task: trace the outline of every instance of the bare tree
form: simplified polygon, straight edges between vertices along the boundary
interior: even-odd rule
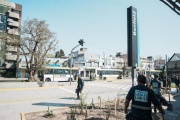
[[[26,62],[26,67],[29,74],[29,78],[28,76],[29,81],[34,81],[38,80],[37,75],[38,72],[43,69],[44,64],[45,62],[45,58],[48,52],[56,46],[57,42],[57,40],[54,33],[50,31],[49,27],[48,29],[48,23],[47,25],[45,21],[43,21],[36,19],[29,19],[24,22],[24,23],[21,30],[21,37],[20,46],[19,46],[21,50],[24,55]]]

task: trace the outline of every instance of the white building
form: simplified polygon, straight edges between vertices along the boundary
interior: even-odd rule
[[[72,62],[74,67],[80,67],[80,73],[82,77],[89,77],[89,76],[91,72],[93,73],[95,72],[95,68],[122,68],[124,64],[124,60],[122,58],[118,57],[109,56],[109,57],[97,55],[96,54],[92,54],[88,53],[88,52],[87,48],[80,48],[80,50],[72,53]]]
[[[140,61],[141,65],[140,64],[141,69],[146,70],[154,70],[154,59],[153,58],[150,60],[149,60],[146,58],[140,58],[141,63]]]

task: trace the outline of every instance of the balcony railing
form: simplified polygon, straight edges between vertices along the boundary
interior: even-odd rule
[[[8,22],[8,25],[11,26],[19,27],[19,22],[13,21],[12,22]]]
[[[17,47],[15,46],[7,46],[7,51],[12,52],[17,52]]]
[[[14,29],[9,29],[8,32],[8,34],[20,35],[19,34],[18,30]]]
[[[9,13],[9,17],[10,17],[14,18],[19,19],[19,14],[18,13],[10,12]]]
[[[15,61],[17,59],[17,55],[6,55],[5,58],[5,60],[10,60]]]

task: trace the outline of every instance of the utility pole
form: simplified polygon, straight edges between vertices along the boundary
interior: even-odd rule
[[[56,48],[54,48],[54,52],[53,65],[53,82],[54,80],[54,68],[55,64],[54,60],[56,56],[56,52],[55,54],[56,50]]]
[[[167,54],[166,57],[166,67],[165,65],[166,71],[166,89],[167,87]]]
[[[84,39],[80,39],[78,42],[80,43],[72,49],[70,55],[70,84],[71,86],[71,82],[72,78],[71,80],[72,68],[71,70],[72,66],[72,62],[71,64],[72,60],[72,54],[73,50],[79,46],[79,45],[83,46],[83,43],[86,43],[82,40]]]

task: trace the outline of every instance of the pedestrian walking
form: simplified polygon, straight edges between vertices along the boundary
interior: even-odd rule
[[[151,75],[149,74],[147,74],[146,79],[146,86],[149,87],[151,82]]]
[[[83,89],[84,83],[84,82],[81,78],[79,73],[78,75],[78,79],[77,83],[78,83],[76,91],[77,95],[77,98],[75,99],[80,99],[79,93],[81,93]]]
[[[180,84],[180,80],[179,80],[178,76],[176,76],[175,81],[176,88],[177,92],[178,93],[180,89],[180,85],[178,84]]]
[[[90,75],[89,76],[90,78],[90,82],[92,80],[91,71],[90,70]]]
[[[164,111],[153,90],[145,86],[146,78],[144,75],[138,75],[137,81],[138,83],[138,85],[131,88],[128,93],[126,97],[124,108],[124,112],[127,114],[127,109],[131,100],[132,100],[131,107],[131,116],[130,114],[132,120],[153,120],[152,116],[151,107],[151,103],[158,107],[156,108],[164,114]],[[130,115],[125,115],[128,117]]]
[[[77,71],[74,75],[74,80],[78,79],[77,78]]]
[[[162,103],[163,101],[164,105],[166,105],[167,107],[168,103],[162,95],[161,93],[161,89],[164,89],[164,87],[162,87],[161,83],[158,79],[158,75],[156,74],[154,74],[154,79],[151,81],[150,86],[151,87],[152,85],[152,88],[159,102]],[[154,109],[154,113],[157,113],[156,106],[155,104]]]
[[[166,77],[165,75],[162,79],[163,83],[163,87],[166,87]]]
[[[102,80],[102,72],[100,72],[99,76],[99,80]]]
[[[167,81],[167,86],[171,91],[171,78],[168,78]]]

